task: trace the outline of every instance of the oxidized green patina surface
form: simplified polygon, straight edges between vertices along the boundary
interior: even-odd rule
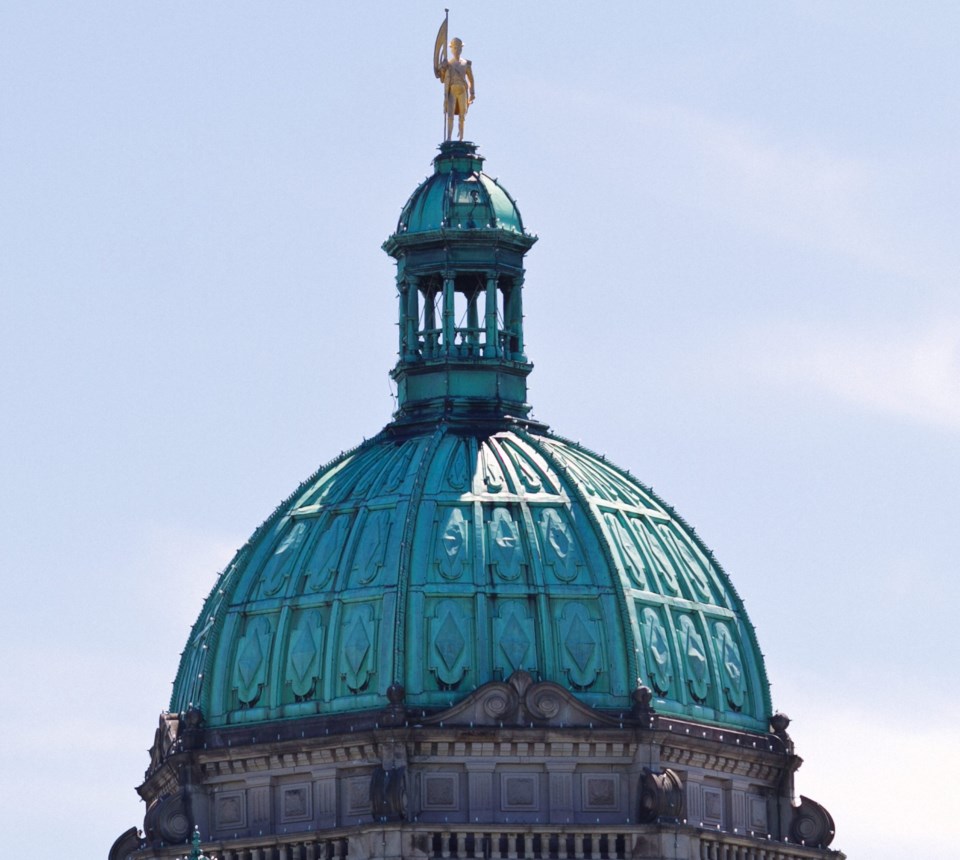
[[[481,170],[483,160],[472,143],[449,142],[443,145],[441,153],[434,161],[435,172],[416,189],[402,210],[397,229],[397,235],[415,234],[444,229],[493,229],[524,234],[522,218],[511,196],[499,183]]]
[[[184,655],[171,706],[178,711],[197,704],[212,725],[383,707],[390,683],[404,684],[409,707],[444,707],[481,684],[521,669],[563,685],[597,708],[627,710],[638,676],[655,691],[658,711],[766,731],[769,703],[763,663],[741,602],[724,573],[696,537],[652,492],[592,453],[552,435],[516,427],[480,437],[446,424],[399,440],[389,430],[317,473],[260,528],[229,566],[209,598]]]
[[[262,525],[222,574],[191,634],[174,687],[172,710],[200,707],[210,727],[384,708],[388,686],[403,684],[408,708],[444,708],[487,681],[505,678],[518,669],[563,685],[595,708],[628,711],[638,681],[651,688],[659,712],[766,732],[771,708],[764,666],[750,622],[730,581],[694,533],[648,489],[602,458],[527,420],[526,377],[532,367],[524,353],[522,322],[523,253],[533,244],[509,195],[479,172],[480,160],[472,143],[446,143],[434,163],[435,173],[413,194],[385,248],[397,261],[399,308],[398,412],[382,433],[314,474]]]

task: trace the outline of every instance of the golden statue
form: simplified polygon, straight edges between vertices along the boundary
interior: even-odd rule
[[[459,140],[463,141],[464,121],[468,108],[475,98],[475,87],[471,61],[461,58],[463,43],[459,38],[452,39],[449,44],[452,58],[447,58],[447,43],[448,20],[446,16],[437,36],[434,53],[434,74],[444,85],[445,140],[451,141],[454,115],[458,116],[458,132]]]

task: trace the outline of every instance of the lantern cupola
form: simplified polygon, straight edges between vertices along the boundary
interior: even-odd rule
[[[523,256],[537,239],[525,231],[515,202],[499,182],[481,171],[483,159],[472,142],[446,141],[433,161],[434,171],[413,193],[402,210],[395,233],[384,242],[384,250],[397,261],[397,285],[399,297],[399,355],[392,375],[398,386],[397,422],[416,422],[444,415],[472,420],[509,416],[524,417],[530,410],[526,393],[526,378],[532,367],[525,354],[523,328]]]

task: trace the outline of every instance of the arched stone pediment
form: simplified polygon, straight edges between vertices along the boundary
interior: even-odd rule
[[[521,726],[530,725],[560,727],[622,725],[623,719],[613,717],[589,707],[560,685],[550,682],[537,682],[525,670],[518,670],[505,682],[491,682],[483,685],[463,700],[451,708],[422,720],[423,725]]]

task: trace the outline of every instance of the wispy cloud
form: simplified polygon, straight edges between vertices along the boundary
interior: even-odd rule
[[[862,155],[839,152],[814,138],[790,139],[744,122],[674,106],[656,109],[642,109],[636,118],[638,137],[657,149],[659,158],[673,161],[671,169],[660,174],[671,183],[663,189],[663,197],[708,210],[760,233],[822,251],[841,254],[860,265],[906,277],[942,283],[958,270],[956,250],[925,239],[915,223],[915,207],[909,215],[898,210],[897,200],[922,195],[922,190],[903,178],[911,173],[913,164],[886,164]],[[681,188],[676,185],[677,177],[686,177]]]
[[[739,361],[746,361],[750,372],[766,382],[824,392],[851,404],[939,429],[960,430],[960,317],[930,323],[907,330],[896,327],[866,331],[797,324],[776,325],[744,338],[748,350],[738,346]]]

